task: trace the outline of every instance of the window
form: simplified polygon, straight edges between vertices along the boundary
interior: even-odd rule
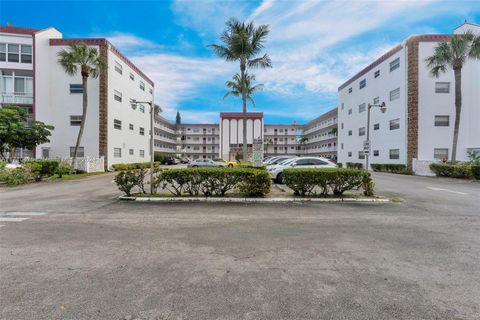
[[[135,78],[134,74],[130,72],[129,77],[131,80],[134,80]]]
[[[390,63],[390,72],[394,71],[395,69],[399,68],[400,64],[400,58],[397,58],[391,62]]]
[[[129,149],[129,155],[134,155],[134,149]]]
[[[21,63],[32,63],[32,46],[30,45],[21,45]]]
[[[376,70],[378,71],[375,71],[374,76],[374,78],[376,78],[380,76],[380,70]]]
[[[118,129],[121,130],[122,128],[122,121],[117,119],[114,119],[114,129]]]
[[[379,100],[380,102],[379,97],[375,97],[373,100],[373,104],[379,104]]]
[[[360,129],[359,127],[359,136],[364,136],[365,134],[365,127],[361,127]]]
[[[344,123],[341,123],[341,128],[343,131],[344,127]]]
[[[399,149],[390,149],[389,152],[389,158],[392,159],[399,159]]]
[[[80,126],[82,122],[82,116],[80,115],[70,115],[70,125],[73,126]]]
[[[134,130],[134,125],[133,124],[129,124],[129,128],[130,130]]]
[[[359,113],[365,112],[366,110],[366,105],[367,104],[363,103],[359,105]]]
[[[139,107],[139,111],[143,113],[145,113],[145,109],[144,105],[140,104]]]
[[[350,93],[352,93],[353,90],[351,86],[348,91]]]
[[[140,82],[139,86],[142,91],[145,91],[145,83],[141,81]]]
[[[81,84],[70,84],[70,94],[79,94],[83,93],[83,85]]]
[[[377,124],[374,124],[373,129],[375,130],[379,130],[380,126],[379,123],[375,123]]]
[[[364,151],[359,151],[358,154],[358,159],[365,159],[365,155]]]
[[[84,157],[84,147],[80,146],[79,146],[77,150],[77,158],[81,158]],[[76,147],[72,146],[70,148],[70,157],[72,158],[74,155],[75,148]]]
[[[8,62],[19,62],[19,53],[20,45],[18,44],[8,44],[7,47],[8,58]]]
[[[14,44],[0,43],[0,61],[16,62],[27,63],[32,63],[32,46],[24,44],[20,45],[21,44]]]
[[[114,99],[117,101],[122,102],[122,93],[116,90],[114,90]]]
[[[434,151],[434,159],[447,160],[448,160],[449,149],[447,148],[435,148]]]
[[[342,142],[341,144],[341,150],[345,149],[344,148],[344,144]]]
[[[352,157],[352,152],[348,152],[348,157]]]
[[[390,92],[390,101],[393,101],[399,99],[400,95],[400,88],[396,88],[398,89],[395,89],[391,91]]]
[[[149,93],[152,94],[153,93],[153,89],[151,88],[149,88]]]
[[[390,130],[395,130],[400,128],[400,119],[392,119],[394,120],[390,120]]]
[[[6,45],[7,47],[6,43],[0,43],[0,61],[1,61],[5,62],[6,60],[6,54],[7,52]]]
[[[352,130],[349,130],[348,133],[349,136],[352,136]]]
[[[114,66],[115,71],[116,71],[120,74],[122,74],[122,66],[119,62],[115,61]]]
[[[365,87],[366,87],[366,79],[362,79],[364,80],[361,80],[359,84],[359,88],[361,89]]]
[[[143,136],[144,134],[145,136],[145,132],[144,128],[140,127],[139,130],[139,134]]]
[[[435,126],[440,127],[448,127],[449,125],[449,116],[447,115],[436,115],[435,118]]]
[[[379,156],[379,150],[374,150],[373,152],[373,156]]]
[[[449,93],[450,91],[450,82],[436,82],[435,85],[435,93]]]
[[[352,114],[352,109],[349,109],[348,112],[349,115]]]
[[[139,150],[139,156],[143,158],[144,158],[145,154],[145,151],[143,150]]]
[[[113,154],[114,158],[121,158],[122,151],[121,148],[113,148],[114,153]]]
[[[344,103],[341,103],[341,110],[344,110]]]

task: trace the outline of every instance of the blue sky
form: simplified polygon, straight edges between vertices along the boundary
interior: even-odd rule
[[[466,19],[480,24],[480,5],[478,0],[464,1],[417,0],[367,1],[356,0],[330,1],[257,0],[253,1],[233,0],[109,1],[12,1],[0,0],[0,24],[11,23],[16,26],[39,28],[54,26],[67,37],[106,37],[155,81],[156,101],[164,108],[166,118],[173,119],[179,109],[184,122],[217,122],[219,111],[241,111],[241,101],[235,98],[222,99],[226,90],[224,83],[239,69],[237,64],[224,62],[216,57],[205,45],[217,42],[226,20],[232,17],[242,20],[252,20],[258,24],[269,24],[271,31],[265,50],[272,58],[273,69],[255,72],[258,80],[265,85],[264,91],[255,96],[256,108],[250,111],[264,111],[267,123],[290,123],[294,120],[302,124],[337,105],[337,87],[358,71],[390,48],[410,35],[428,33],[449,33]]]

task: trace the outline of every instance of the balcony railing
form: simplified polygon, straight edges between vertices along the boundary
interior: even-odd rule
[[[33,95],[32,93],[22,92],[0,92],[0,103],[14,103],[25,104],[29,104],[33,103]]]

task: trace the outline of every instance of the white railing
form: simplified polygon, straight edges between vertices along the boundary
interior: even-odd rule
[[[0,92],[0,102],[3,103],[15,103],[28,104],[33,103],[33,95],[32,93],[22,92]]]

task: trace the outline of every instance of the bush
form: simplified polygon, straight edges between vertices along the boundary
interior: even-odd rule
[[[156,151],[155,153],[154,151],[154,161],[160,163],[163,161],[164,157],[164,155],[160,152]]]
[[[70,173],[70,169],[71,167],[69,163],[65,162],[60,162],[57,168],[56,173],[60,179],[63,175],[69,174]]]
[[[470,165],[462,164],[435,163],[430,164],[430,168],[436,175],[441,177],[460,178],[464,178],[464,179],[472,177],[472,170]]]
[[[339,168],[343,168],[343,163],[339,162],[341,163],[337,163],[337,167]]]
[[[0,171],[4,170],[6,167],[6,162],[1,160],[0,161]]]
[[[183,169],[171,169],[159,170],[156,174],[154,185],[155,190],[159,187],[167,190],[175,196],[181,196],[185,194],[193,196],[203,195],[204,196],[223,196],[229,191],[236,189],[245,195],[250,196],[263,196],[270,192],[271,179],[267,171],[250,168],[187,168]],[[130,178],[132,187],[127,191],[130,191],[136,185],[140,184],[139,172],[136,173],[137,180]],[[122,179],[116,180],[117,184],[124,182],[123,175]]]
[[[330,192],[338,196],[342,195],[345,191],[362,188],[364,189],[364,195],[373,196],[373,187],[374,185],[369,173],[365,171],[356,169],[330,168],[313,168],[311,169],[288,169],[284,170],[285,184],[294,191],[295,194],[303,196],[308,195],[317,195],[317,189],[320,195],[326,195]]]
[[[373,171],[377,172],[381,172],[400,173],[405,173],[407,169],[405,164],[394,164],[390,163],[382,164],[372,163],[370,165]]]
[[[361,163],[346,162],[346,168],[358,169],[362,169],[363,168],[363,164]]]
[[[475,179],[480,180],[480,165],[472,165],[471,167],[471,171],[472,175]]]
[[[150,167],[150,162],[141,162],[143,163],[139,163],[113,164],[112,167],[115,171],[117,171],[131,170],[138,169],[149,169]],[[154,168],[158,168],[162,162],[156,161],[154,163]]]
[[[24,161],[23,164],[32,164],[35,166],[40,168],[39,173],[40,176],[53,176],[57,171],[60,161],[58,160],[32,160],[28,161]]]
[[[142,176],[138,169],[137,170],[133,170],[121,171],[116,175],[114,180],[116,183],[119,189],[124,192],[127,196],[131,196],[131,190],[136,186],[138,186],[141,181],[140,180]]]

